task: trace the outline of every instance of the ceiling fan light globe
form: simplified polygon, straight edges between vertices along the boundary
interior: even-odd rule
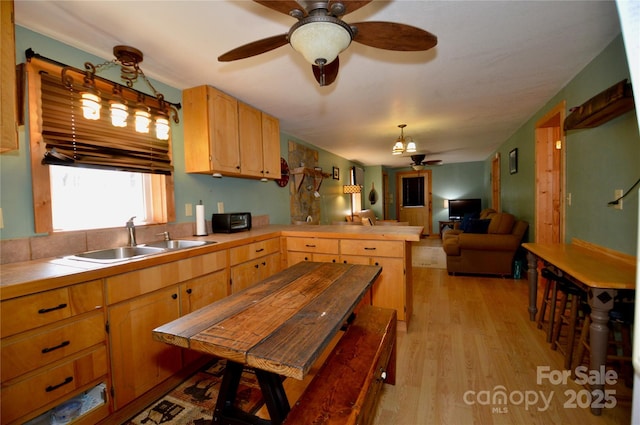
[[[324,64],[328,64],[334,61],[338,55],[349,46],[352,38],[351,33],[345,28],[338,24],[330,22],[310,22],[296,28],[294,27],[289,37],[289,42],[296,51],[302,54],[306,61],[315,66],[324,59]]]

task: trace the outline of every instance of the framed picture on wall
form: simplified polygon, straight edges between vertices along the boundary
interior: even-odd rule
[[[518,150],[519,149],[515,148],[509,152],[509,168],[510,174],[514,174],[517,173],[518,169]]]
[[[340,171],[338,167],[333,167],[333,179],[335,180],[339,180],[340,178]]]

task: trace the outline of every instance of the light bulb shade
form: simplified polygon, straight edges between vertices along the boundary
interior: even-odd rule
[[[402,142],[398,140],[395,144],[392,150],[392,154],[395,155],[399,155],[403,153],[404,153],[405,148],[403,143]]]
[[[128,107],[122,103],[117,101],[113,101],[110,105],[111,121],[113,126],[118,127],[126,127],[127,125],[128,112]]]
[[[137,132],[142,133],[149,133],[150,117],[150,113],[144,110],[137,110],[135,113],[135,127]]]
[[[407,153],[415,153],[416,151],[416,145],[414,141],[410,141],[407,145],[406,150]]]
[[[298,21],[301,25],[293,27],[290,33],[289,38],[290,43],[295,50],[303,55],[306,61],[313,65],[317,65],[319,60],[325,60],[324,64],[328,64],[334,61],[340,52],[346,49],[349,45],[352,39],[352,35],[348,29],[348,26],[341,21],[336,22],[332,20],[328,22],[325,21],[304,23],[303,21]]]
[[[97,120],[100,118],[101,102],[101,98],[96,94],[89,92],[81,92],[81,106],[83,113],[83,118],[91,120]]]
[[[158,117],[155,122],[156,138],[160,140],[169,140],[169,134],[170,128],[168,119],[162,117]]]
[[[361,186],[359,185],[344,185],[343,188],[343,192],[344,194],[348,194],[361,193]]]

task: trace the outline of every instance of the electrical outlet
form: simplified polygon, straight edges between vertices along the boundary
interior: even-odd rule
[[[218,202],[217,205],[217,209],[219,214],[225,213],[224,212],[224,206],[223,202]]]
[[[193,206],[191,203],[187,203],[186,205],[185,203],[185,216],[189,217],[193,215]]]
[[[0,208],[0,229],[3,229],[4,228],[3,213],[1,206]]]
[[[618,200],[617,204],[613,206],[616,209],[622,210],[623,208],[623,200],[618,198],[621,198],[623,195],[623,190],[621,189],[618,189],[614,190],[614,200]]]

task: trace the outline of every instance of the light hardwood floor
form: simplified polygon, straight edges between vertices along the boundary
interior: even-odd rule
[[[551,350],[545,340],[545,335],[528,316],[528,290],[526,279],[519,280],[485,277],[450,276],[442,269],[414,268],[414,314],[408,332],[398,332],[397,382],[395,386],[385,385],[378,406],[375,425],[477,424],[629,424],[631,415],[630,402],[618,399],[616,408],[604,410],[600,417],[593,416],[588,409],[566,407],[564,403],[571,403],[570,392],[578,392],[585,389],[569,379],[567,383],[554,385],[546,379],[539,385],[537,381],[537,368],[547,367],[550,372],[563,370],[563,358],[561,353]],[[511,399],[505,404],[493,404],[482,397],[497,395],[501,389]],[[530,397],[531,403],[528,407],[519,401],[521,396]],[[551,400],[546,406],[541,395]],[[426,241],[426,245],[433,245],[434,241]],[[534,394],[539,397],[534,405]]]

